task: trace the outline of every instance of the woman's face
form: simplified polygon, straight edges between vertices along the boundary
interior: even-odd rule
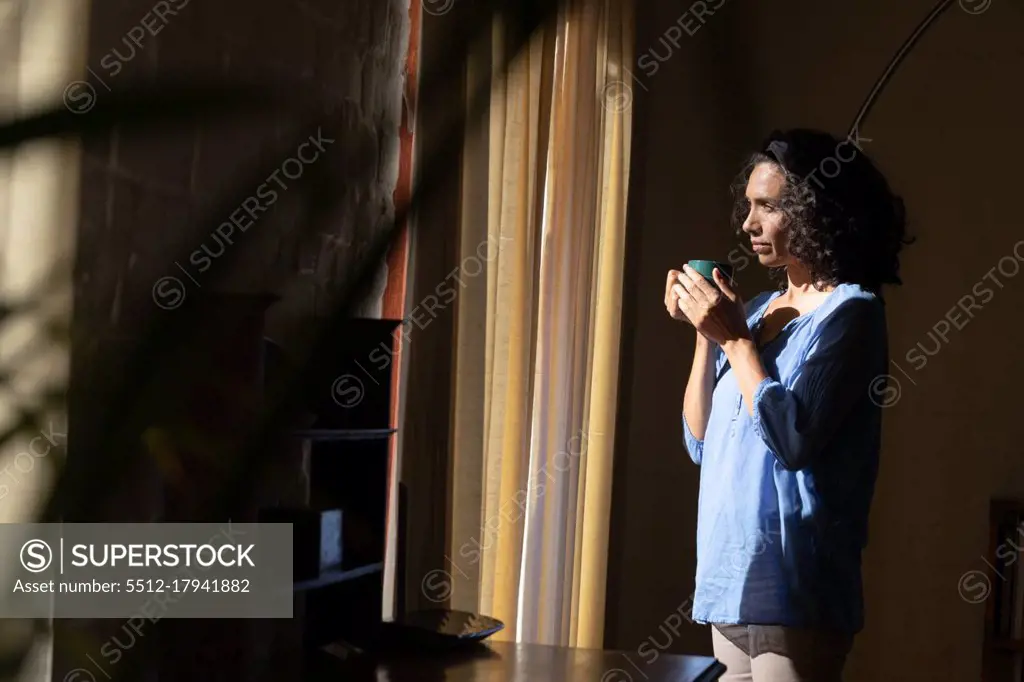
[[[789,264],[788,237],[783,215],[779,203],[785,183],[785,178],[780,168],[772,163],[764,162],[756,165],[749,177],[745,194],[750,209],[742,225],[742,231],[750,237],[752,251],[756,254],[761,265],[768,267],[781,267]]]

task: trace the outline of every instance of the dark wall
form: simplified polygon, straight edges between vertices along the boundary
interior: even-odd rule
[[[77,443],[89,442],[100,420],[94,410],[127,370],[125,364],[145,331],[163,323],[180,330],[186,323],[174,320],[184,304],[222,293],[275,295],[278,302],[264,309],[265,333],[291,352],[301,349],[317,319],[332,312],[331,296],[374,235],[386,227],[393,215],[408,26],[408,0],[333,2],[325,0],[300,0],[284,8],[278,3],[119,0],[94,3],[90,34],[87,83],[72,84],[64,96],[69,108],[82,117],[95,116],[94,106],[140,86],[228,81],[287,94],[295,110],[244,108],[229,115],[210,115],[138,129],[120,126],[110,135],[84,145],[78,250],[75,268],[75,322],[70,419]],[[241,347],[248,342],[229,328],[247,324],[258,341],[261,334],[259,312],[214,312],[199,328],[197,346]],[[159,517],[162,503],[152,467],[112,505],[134,519]],[[319,188],[336,203],[311,229],[306,221],[310,187],[329,170],[333,179]],[[222,425],[252,408],[238,390],[231,397],[207,396],[226,411]],[[359,314],[378,316],[386,274],[383,266]],[[184,357],[160,363],[171,376],[203,374]],[[72,446],[70,466],[95,464],[76,457]],[[234,315],[238,322],[217,325]]]
[[[305,98],[321,100],[328,139],[322,159],[345,173],[346,185],[337,187],[341,208],[327,230],[299,239],[290,234],[296,222],[295,197],[278,183],[279,197],[246,233],[236,232],[234,247],[246,240],[256,243],[238,273],[214,286],[241,292],[263,288],[260,276],[276,274],[296,280],[286,289],[276,291],[288,299],[274,311],[282,321],[322,312],[324,293],[338,280],[339,269],[393,214],[392,195],[398,171],[398,130],[401,116],[403,72],[408,26],[408,0],[362,1],[297,0],[293,3],[168,1],[155,3],[121,0],[94,4],[89,64],[97,102],[134,85],[169,79],[197,83],[206,78],[227,79],[294,93],[295,102]],[[171,253],[213,244],[208,225],[189,225],[216,210],[216,198],[241,183],[261,158],[269,173],[295,151],[290,139],[305,132],[303,116],[244,112],[237,116],[138,132],[121,131],[84,151],[81,253],[78,264],[80,306],[91,322],[114,333],[134,324],[125,306],[130,298],[151,299],[153,282],[164,275],[176,275],[189,284],[185,294],[200,294],[204,284],[228,268],[218,261],[207,272],[197,273],[195,264],[183,263],[200,282],[195,285],[179,272],[163,272]],[[88,112],[87,92],[70,90],[71,106]],[[138,302],[153,309],[153,300]]]
[[[92,443],[107,390],[120,381],[129,352],[138,347],[141,330],[177,312],[181,299],[207,298],[212,292],[273,293],[281,300],[267,311],[265,331],[288,349],[300,346],[318,317],[330,312],[329,296],[371,238],[390,223],[399,159],[399,131],[409,19],[409,0],[297,0],[288,3],[233,0],[103,0],[92,3],[87,84],[76,84],[66,92],[66,103],[77,115],[90,116],[93,105],[138,85],[168,81],[198,83],[207,78],[229,79],[294,93],[294,100],[317,99],[321,104],[301,114],[246,112],[136,132],[123,128],[84,148],[75,290],[76,343],[73,354],[70,430],[76,443]],[[199,668],[204,679],[256,679],[272,673],[259,663],[250,623],[231,628],[220,622],[188,623],[147,621],[131,639],[134,650],[118,657],[118,674],[140,665],[152,679],[161,668],[165,679],[189,678]],[[88,517],[137,521],[188,516],[196,511],[185,492],[170,490],[171,484],[140,446],[129,471],[111,471],[105,484],[119,489],[104,505],[90,507]],[[258,386],[246,385],[251,394],[201,381],[171,389],[153,413],[132,419],[164,420],[183,402],[192,408],[189,419],[217,416],[211,429],[229,432],[232,417],[242,419],[259,401]],[[298,185],[328,167],[345,181],[323,189],[339,202],[318,229],[300,236],[304,202]],[[261,329],[250,314],[239,316],[253,324],[246,339],[235,339],[230,324],[202,329],[196,348],[224,348],[228,359],[232,345],[260,337]],[[58,638],[54,677],[83,664],[81,647],[66,634],[77,626],[67,622]],[[188,470],[186,489],[210,491],[215,467]],[[113,622],[90,627],[98,647],[117,634],[124,643],[132,633],[116,630],[124,624]],[[378,315],[385,274],[383,270],[360,313]],[[227,245],[211,233],[215,227],[234,218],[238,227]],[[188,363],[163,369],[166,375],[201,377],[204,373]],[[69,470],[97,469],[71,446]],[[247,219],[242,202],[255,196],[266,210]],[[154,659],[145,654],[153,643],[163,641],[164,657]],[[312,137],[313,146],[299,152],[298,141]],[[184,503],[172,509],[168,499],[179,494]],[[321,117],[322,129],[308,124],[310,116]],[[282,164],[297,157],[307,159],[299,166]],[[206,376],[221,377],[222,365]]]
[[[907,58],[861,130],[865,148],[905,198],[918,242],[906,251],[903,267],[905,286],[887,295],[892,372],[902,392],[885,413],[882,464],[865,563],[867,627],[857,641],[849,669],[849,680],[909,679],[954,680],[978,679],[984,606],[961,598],[958,583],[965,572],[985,568],[988,499],[995,496],[1024,497],[1024,458],[1020,458],[1016,398],[1024,370],[1015,355],[1024,335],[1017,311],[1024,302],[1024,274],[1019,274],[1024,235],[1016,191],[1018,161],[1024,148],[1016,127],[1020,93],[1011,87],[1024,65],[1020,42],[1024,8],[1020,3],[955,2]],[[731,258],[742,267],[746,259],[728,225],[728,186],[745,154],[773,127],[813,126],[844,136],[862,102],[896,50],[932,7],[931,1],[814,3],[797,0],[767,4],[737,0],[696,3],[661,1],[639,4],[634,92],[635,142],[630,193],[630,273],[625,284],[622,389],[614,496],[606,645],[627,650],[641,670],[660,645],[676,652],[711,653],[709,629],[677,622],[694,587],[696,503],[699,470],[689,461],[681,442],[680,410],[693,347],[693,332],[667,318],[662,302],[665,272],[692,258]],[[768,286],[755,262],[738,273],[746,299]],[[970,317],[949,311],[981,281],[992,295],[974,293],[977,304]],[[700,6],[720,8],[698,20]]]

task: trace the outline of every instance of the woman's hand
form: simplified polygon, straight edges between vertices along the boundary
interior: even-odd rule
[[[681,294],[686,293],[679,284],[679,278],[685,275],[680,270],[669,270],[667,278],[664,302],[669,315],[675,320],[690,323],[678,304]]]
[[[733,291],[728,282],[717,268],[713,272],[714,281],[718,286],[717,290],[702,276],[686,264],[677,283],[671,286],[672,292],[676,297],[677,306],[688,320],[703,336],[721,345],[731,341],[751,338],[743,303],[738,294]]]

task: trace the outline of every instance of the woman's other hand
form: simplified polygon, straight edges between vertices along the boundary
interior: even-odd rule
[[[685,276],[683,272],[678,270],[670,270],[668,273],[664,298],[665,306],[670,316],[677,321],[690,322],[679,306],[680,297],[685,295],[685,291],[680,283],[680,278]]]
[[[738,339],[751,338],[743,303],[739,296],[730,286],[728,281],[717,268],[712,273],[718,289],[692,268],[686,264],[673,291],[677,296],[677,306],[683,314],[703,336],[721,345]]]

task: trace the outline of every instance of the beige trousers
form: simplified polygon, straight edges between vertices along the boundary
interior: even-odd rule
[[[781,639],[780,646],[771,647],[778,651],[760,651],[752,658],[739,647],[723,635],[716,627],[711,626],[714,655],[728,669],[719,682],[841,682],[843,668],[852,642],[852,638],[792,628],[776,628],[776,640]]]

